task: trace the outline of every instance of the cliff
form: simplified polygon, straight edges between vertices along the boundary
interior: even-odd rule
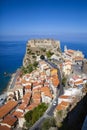
[[[58,54],[60,51],[60,41],[56,41],[51,39],[32,39],[34,40],[29,40],[26,47],[26,51],[23,61],[23,66],[26,67],[31,63],[32,63],[38,58],[36,57],[40,57],[42,55],[46,56],[47,51],[49,51],[53,53],[54,54]]]

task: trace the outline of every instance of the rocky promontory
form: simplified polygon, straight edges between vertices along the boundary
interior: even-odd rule
[[[23,66],[26,67],[30,64],[31,64],[35,61],[40,58],[41,55],[48,56],[49,57],[54,54],[59,55],[61,51],[60,48],[60,41],[56,41],[52,39],[32,39],[34,40],[29,40],[26,47],[26,51],[23,61]]]

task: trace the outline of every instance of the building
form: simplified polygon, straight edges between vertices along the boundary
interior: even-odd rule
[[[3,120],[7,115],[13,111],[14,111],[18,104],[18,102],[14,101],[9,101],[1,107],[0,108],[0,120]]]
[[[12,116],[13,115],[8,115],[3,119],[4,120],[0,122],[1,126],[6,126],[10,128],[14,128],[17,124],[17,118]],[[3,128],[3,130],[4,130],[4,129]]]
[[[47,48],[51,48],[55,47],[56,49],[56,47],[60,48],[60,41],[57,41],[49,39],[36,39],[32,40],[29,40],[27,46],[36,47],[40,47],[45,48],[49,47]]]

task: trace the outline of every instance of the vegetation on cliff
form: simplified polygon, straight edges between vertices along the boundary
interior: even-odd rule
[[[34,63],[32,64],[30,64],[26,67],[22,66],[21,68],[22,74],[30,73],[37,68],[38,64],[38,62],[34,61]]]
[[[39,57],[42,55],[46,56],[49,60],[53,54],[59,54],[61,51],[60,46],[60,42],[58,41],[53,40],[49,39],[50,40],[44,39],[40,40],[42,39],[37,40],[33,40],[35,39],[28,41],[26,49],[26,53],[24,58],[23,61],[23,66],[26,67],[30,64],[33,64],[34,60],[35,62],[38,56]]]

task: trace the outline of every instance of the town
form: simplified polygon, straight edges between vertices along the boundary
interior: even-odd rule
[[[87,75],[83,70],[83,66],[84,61],[87,62],[82,52],[78,50],[67,49],[66,45],[64,48],[64,52],[60,52],[60,41],[56,42],[53,40],[35,40],[36,44],[35,46],[34,40],[32,40],[28,42],[27,46],[30,47],[30,48],[27,48],[26,55],[24,59],[23,64],[24,68],[21,69],[17,70],[16,75],[15,73],[10,87],[7,92],[7,95],[5,101],[0,107],[0,130],[17,130],[28,129],[33,130],[37,129],[38,130],[43,126],[43,122],[48,118],[54,117],[55,120],[57,125],[54,127],[56,128],[61,126],[61,123],[67,115],[77,104],[77,103],[81,101],[86,94],[87,90]],[[31,47],[34,52],[32,52],[33,58],[34,64],[32,63],[34,66],[31,71],[28,70],[32,68],[27,67],[27,69],[25,69],[25,68],[29,63],[30,65],[30,58],[28,63],[28,54],[30,55],[31,51],[30,51]],[[29,123],[27,120],[27,116],[30,110],[31,114],[38,106],[38,113],[39,113],[35,119],[33,119],[29,117]],[[41,115],[39,109],[42,105],[44,107],[40,110],[44,109]],[[42,49],[34,50],[34,46],[35,47],[39,48],[40,44]],[[35,51],[40,54],[37,54],[33,55]]]

